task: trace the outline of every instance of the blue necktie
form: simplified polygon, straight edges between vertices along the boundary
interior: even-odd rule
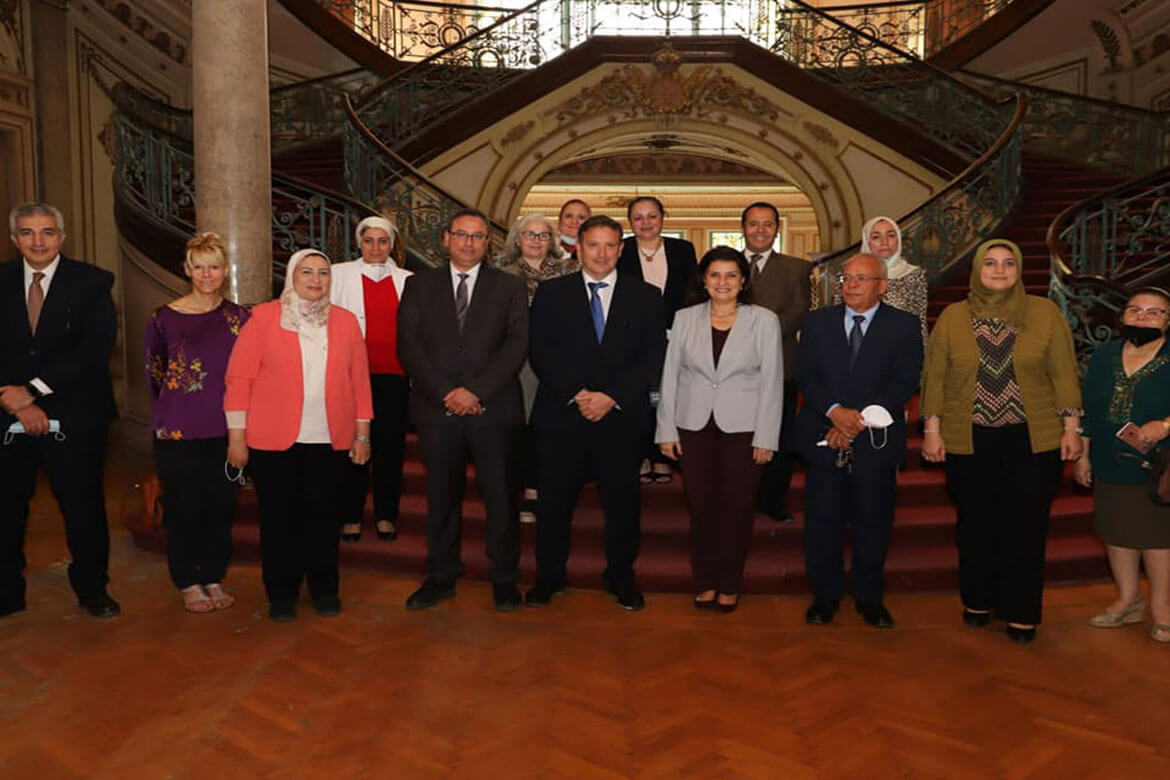
[[[862,324],[865,319],[864,315],[853,315],[854,324],[849,334],[850,359],[849,364],[851,370],[860,351],[863,339],[864,333],[862,329]]]
[[[590,306],[593,324],[597,340],[599,344],[602,342],[605,328],[605,319],[599,294],[599,290],[608,286],[607,282],[588,282],[587,284],[590,290]]]

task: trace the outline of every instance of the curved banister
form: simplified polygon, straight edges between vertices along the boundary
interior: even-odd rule
[[[1170,166],[1153,173],[1127,181],[1105,192],[1093,195],[1065,209],[1050,224],[1046,234],[1046,242],[1050,257],[1050,295],[1061,307],[1072,328],[1077,351],[1083,363],[1096,345],[1113,337],[1117,315],[1132,290],[1153,283],[1163,283],[1170,274]]]
[[[929,282],[944,275],[993,230],[1017,205],[1019,198],[1021,128],[1028,100],[1018,96],[1010,124],[995,144],[931,198],[897,219],[903,238],[903,253],[907,261],[926,270]],[[814,263],[814,282],[818,288],[821,304],[829,301],[832,272],[850,256],[860,250],[860,241],[819,258]],[[970,204],[980,204],[987,208],[992,202],[996,205],[981,216],[973,214]],[[966,215],[943,220],[940,214]],[[945,220],[953,229],[944,231],[940,229]]]

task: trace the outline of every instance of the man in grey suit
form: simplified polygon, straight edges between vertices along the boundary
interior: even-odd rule
[[[492,563],[491,576],[496,609],[512,611],[522,604],[515,577],[519,558],[519,536],[515,447],[524,416],[518,375],[527,353],[528,325],[527,290],[520,278],[487,266],[484,261],[490,238],[488,218],[479,211],[467,209],[453,213],[442,237],[451,262],[408,277],[398,313],[397,354],[411,381],[410,415],[417,428],[426,472],[427,494],[427,580],[407,599],[406,608],[419,611],[455,594],[455,581],[461,574],[461,508],[465,487],[465,471],[469,457],[475,463],[478,487],[486,509],[486,552]]]
[[[744,209],[740,218],[745,242],[744,253],[751,267],[751,286],[754,302],[774,312],[780,320],[784,358],[784,402],[782,415],[780,448],[765,468],[761,481],[757,504],[757,509],[779,523],[794,519],[787,505],[787,497],[794,461],[789,435],[795,418],[798,389],[795,378],[798,338],[810,306],[810,264],[799,258],[782,254],[773,249],[780,227],[779,213],[775,206],[766,202],[756,202]]]

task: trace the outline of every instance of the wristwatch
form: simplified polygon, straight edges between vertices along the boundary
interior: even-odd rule
[[[367,443],[367,444],[371,442],[371,437],[362,435],[355,435],[354,438],[355,441],[363,443]]]

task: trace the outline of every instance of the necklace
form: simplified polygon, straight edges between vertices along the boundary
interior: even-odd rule
[[[651,262],[654,256],[661,248],[663,244],[662,238],[659,236],[656,246],[648,253],[643,250],[639,245],[638,250],[642,258],[646,262]]]

